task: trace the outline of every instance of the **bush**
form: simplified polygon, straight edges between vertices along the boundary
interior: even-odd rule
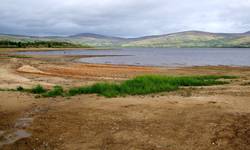
[[[38,85],[34,87],[30,90],[31,93],[36,94],[42,94],[46,92],[47,90],[40,85]]]
[[[21,86],[19,86],[15,89],[18,91],[24,91],[24,88]]]
[[[50,97],[63,96],[64,95],[64,91],[62,87],[60,86],[54,86],[53,89],[42,95],[45,97]]]

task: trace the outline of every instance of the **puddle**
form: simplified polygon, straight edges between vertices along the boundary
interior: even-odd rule
[[[29,127],[30,127],[33,121],[32,115],[33,116],[38,113],[42,111],[44,109],[38,108],[36,108],[31,111],[26,113],[23,118],[21,118],[17,119],[14,125],[14,128],[13,128],[9,130],[4,131],[0,131],[0,149],[5,145],[12,144],[19,140],[24,139],[22,138],[27,138],[32,136],[32,134],[25,130]]]
[[[22,130],[18,130],[8,133],[4,133],[1,135],[0,136],[0,148],[5,145],[14,143],[19,140],[21,139],[30,137],[33,134],[26,132],[28,131]]]
[[[33,118],[36,114],[41,113],[47,112],[48,110],[48,108],[46,107],[35,107],[30,111],[25,113],[23,117],[16,120],[16,121],[13,128],[9,130],[4,131],[0,130],[0,149],[5,145],[12,144],[19,140],[24,139],[22,138],[27,138],[32,136],[32,133],[31,133],[25,130],[30,127],[33,122]]]
[[[26,117],[28,118],[21,118],[17,120],[14,126],[14,129],[11,131],[0,131],[0,148],[5,145],[11,144],[17,142],[15,141],[22,140],[20,139],[31,137],[29,136],[33,135],[25,130],[26,129],[32,124],[33,120],[33,118]]]

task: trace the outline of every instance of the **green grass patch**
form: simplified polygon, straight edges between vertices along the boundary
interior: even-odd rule
[[[178,77],[174,77],[155,75],[145,75],[147,76],[143,76],[137,77],[133,79],[125,81],[119,84],[109,83],[98,83],[91,86],[73,88],[68,91],[68,96],[73,96],[81,94],[98,94],[107,97],[114,97],[128,95],[144,95],[154,93],[164,92],[177,90],[179,87],[184,86],[209,86],[214,85],[227,84],[228,82],[217,80],[220,79],[233,79],[237,77],[231,76],[202,76]]]
[[[41,95],[44,97],[53,97],[60,96],[64,96],[64,91],[62,87],[60,86],[54,86],[53,89]]]
[[[24,91],[25,89],[21,86],[19,86],[15,89],[18,91]]]
[[[72,88],[68,91],[67,95],[69,96],[73,96],[83,94],[97,94],[102,95],[108,97],[114,97],[119,94],[121,94],[120,90],[120,86],[118,84],[108,83],[99,83],[95,84],[91,86],[82,87]]]
[[[36,86],[31,89],[26,89],[19,87],[15,90],[20,91],[27,92],[40,95],[44,97],[68,96],[73,96],[83,94],[96,94],[107,97],[113,97],[131,95],[143,95],[162,92],[166,92],[178,90],[180,87],[189,86],[203,86],[220,85],[230,83],[223,80],[218,79],[234,79],[238,77],[232,76],[186,76],[174,77],[170,76],[152,75],[144,75],[146,76],[141,76],[119,83],[97,83],[90,86],[78,87],[74,87],[68,90],[64,90],[61,86],[56,86],[52,89],[48,90],[39,85]]]
[[[47,92],[47,91],[43,86],[39,85],[36,86],[29,90],[26,91],[30,91],[28,92],[35,94],[43,94]]]
[[[7,57],[12,58],[33,58],[31,56],[19,55],[10,55]]]

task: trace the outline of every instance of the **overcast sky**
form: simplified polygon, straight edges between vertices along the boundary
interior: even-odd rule
[[[190,30],[200,30],[212,32],[245,32],[250,30],[250,0],[0,0],[0,33],[37,35],[68,35],[88,32],[108,35],[128,37],[134,37],[146,35],[159,34]]]

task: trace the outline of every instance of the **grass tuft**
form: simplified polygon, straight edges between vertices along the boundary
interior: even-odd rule
[[[33,58],[31,56],[21,55],[11,55],[7,57],[11,58]]]
[[[81,94],[97,94],[102,95],[108,97],[114,97],[118,95],[119,93],[120,88],[119,85],[111,83],[98,83],[96,84],[95,84],[91,86],[75,88],[71,88],[68,92],[69,97],[70,96],[73,96]]]
[[[15,89],[18,91],[24,91],[25,89],[21,86],[19,86]]]
[[[44,97],[53,97],[60,96],[64,96],[64,91],[62,87],[60,86],[54,86],[52,90],[48,91],[48,92],[41,95]]]
[[[43,86],[39,85],[36,86],[31,89],[30,90],[31,93],[36,94],[42,94],[46,92],[47,91]]]

